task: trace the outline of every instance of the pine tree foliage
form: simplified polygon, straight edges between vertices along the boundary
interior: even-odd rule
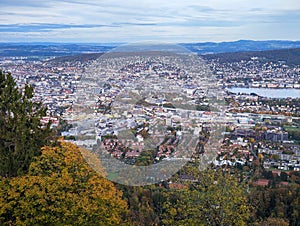
[[[48,143],[50,135],[51,135],[50,124],[43,126],[41,124],[41,118],[46,115],[46,108],[42,106],[42,103],[32,101],[33,93],[33,87],[26,84],[23,90],[20,90],[17,86],[15,81],[10,73],[5,73],[0,70],[0,175],[6,177],[12,177],[26,173],[30,164],[35,156],[39,156],[41,152],[40,148]]]

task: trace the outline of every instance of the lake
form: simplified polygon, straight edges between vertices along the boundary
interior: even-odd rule
[[[270,98],[289,98],[287,97],[296,98],[300,98],[300,89],[292,89],[294,88],[288,89],[278,89],[260,88],[239,88],[233,87],[235,88],[227,88],[228,91],[235,93],[248,93],[246,94],[254,93],[260,96],[262,96]]]

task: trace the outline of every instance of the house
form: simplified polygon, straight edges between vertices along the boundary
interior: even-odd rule
[[[255,184],[253,185],[259,186],[263,186],[264,187],[269,185],[270,181],[266,179],[259,179],[253,183]]]
[[[172,189],[183,189],[187,187],[186,185],[179,183],[171,183],[170,181],[169,186],[169,188]]]

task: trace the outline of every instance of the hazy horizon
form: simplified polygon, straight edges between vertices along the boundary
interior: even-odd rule
[[[64,44],[68,44],[97,45],[109,45],[107,46],[114,45],[118,45],[129,44],[130,42],[79,42],[81,41],[75,42],[62,42],[56,41],[58,42],[52,41],[54,42],[48,41],[50,42],[44,41],[1,41],[0,39],[0,44],[58,44],[56,45]],[[234,43],[246,41],[253,42],[300,42],[300,38],[298,39],[293,40],[285,39],[277,39],[279,40],[273,39],[260,40],[248,39],[242,39],[227,41],[208,41],[180,42],[169,42],[163,41],[160,43],[173,44],[196,44],[215,43],[215,44],[222,43]],[[142,39],[141,41],[131,42],[133,43],[141,43],[145,42]]]

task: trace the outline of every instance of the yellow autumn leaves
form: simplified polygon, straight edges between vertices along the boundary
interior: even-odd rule
[[[127,203],[122,198],[122,193],[115,188],[114,184],[98,174],[85,162],[78,148],[74,145],[69,143],[61,142],[58,147],[44,147],[41,154],[30,166],[29,173],[23,176],[7,179],[1,177],[0,184],[0,224],[3,225],[117,225],[122,223],[122,216],[126,214],[127,210]]]

